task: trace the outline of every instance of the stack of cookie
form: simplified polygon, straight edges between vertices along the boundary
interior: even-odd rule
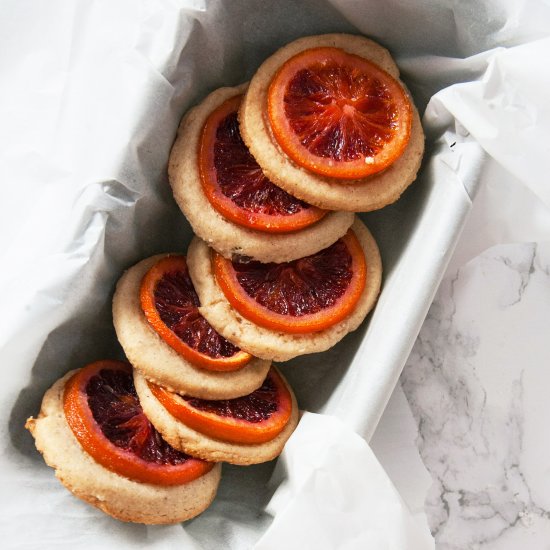
[[[283,377],[270,360],[260,359],[240,349],[217,332],[199,312],[200,302],[189,274],[186,258],[182,255],[171,254],[152,257],[142,261],[127,271],[118,283],[113,302],[113,319],[119,341],[133,366],[135,387],[145,414],[170,445],[193,456],[210,461],[247,465],[270,460],[278,455],[297,424],[298,410],[294,394]]]
[[[366,38],[346,35],[326,35],[295,40],[264,62],[248,85],[216,90],[183,118],[170,158],[169,177],[175,199],[196,233],[186,256],[174,253],[146,258],[128,270],[119,281],[113,301],[113,319],[118,339],[131,365],[110,361],[95,363],[62,379],[46,394],[39,418],[27,421],[40,451],[66,486],[77,495],[122,520],[167,524],[192,517],[209,505],[220,479],[219,461],[248,465],[277,457],[298,422],[298,408],[291,388],[271,361],[285,361],[297,356],[326,350],[358,327],[375,303],[380,289],[382,268],[376,241],[354,212],[374,210],[394,201],[415,178],[424,149],[420,120],[388,51]]]
[[[419,116],[404,85],[398,79],[399,71],[388,51],[364,37],[335,34],[303,38],[285,46],[262,64],[248,85],[216,90],[183,117],[170,158],[169,177],[175,199],[197,234],[188,251],[189,270],[201,303],[200,312],[218,332],[234,344],[260,358],[284,361],[299,355],[326,350],[359,325],[374,304],[380,288],[382,266],[374,238],[353,212],[374,210],[395,201],[415,178],[422,159],[424,139]]]

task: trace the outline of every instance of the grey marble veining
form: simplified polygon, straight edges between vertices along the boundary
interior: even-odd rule
[[[450,273],[444,278],[402,375],[401,383],[418,425],[419,433],[417,443],[421,456],[434,481],[425,503],[430,525],[439,550],[511,549],[550,550],[550,441],[547,424],[550,413],[550,243],[503,245],[492,248],[456,272]]]

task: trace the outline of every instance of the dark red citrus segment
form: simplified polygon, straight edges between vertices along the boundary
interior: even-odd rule
[[[189,275],[185,257],[177,254],[161,258],[144,276],[140,290],[140,300],[143,311],[150,325],[168,345],[194,365],[210,370],[221,371],[230,371],[242,368],[251,360],[251,356],[232,344],[217,332],[199,312],[200,302]]]
[[[278,314],[298,317],[312,314],[334,305],[347,289],[352,277],[352,258],[344,242],[340,240],[329,247],[313,255],[282,264],[272,263],[248,262],[244,263],[232,262],[238,282],[245,292],[260,305]]]
[[[298,260],[278,264],[269,263],[229,261],[214,252],[213,263],[215,277],[230,304],[244,317],[261,326],[290,333],[305,333],[319,331],[335,324],[350,314],[362,294],[365,284],[367,267],[362,247],[351,229],[345,236],[329,247],[317,253]]]
[[[189,482],[205,474],[212,468],[213,464],[193,458],[171,447],[160,435],[144,415],[134,387],[131,366],[124,362],[107,360],[92,363],[76,372],[65,384],[63,399],[63,408],[67,423],[83,449],[99,464],[120,475],[136,481],[160,485],[177,485]]]
[[[243,141],[240,133],[237,113],[242,99],[240,95],[231,98],[218,107],[208,118],[202,133],[199,154],[199,165],[203,189],[212,206],[228,219],[240,225],[261,231],[276,232],[287,232],[301,229],[321,219],[327,213],[294,197],[275,185],[266,177]]]
[[[397,126],[398,113],[396,108],[391,102],[391,96],[381,82],[375,79],[369,80],[354,80],[349,72],[344,67],[334,64],[326,64],[299,71],[291,80],[285,98],[285,111],[293,130],[302,144],[316,156],[331,158],[340,162],[352,161],[367,157],[373,157],[382,150],[386,142],[390,140]],[[318,113],[311,114],[316,108]],[[339,85],[335,85],[334,81],[339,81]]]
[[[377,66],[365,59],[336,48],[329,47],[306,50],[289,59],[279,70],[272,81],[268,94],[268,108],[269,118],[275,137],[285,152],[298,164],[316,173],[337,178],[361,178],[383,170],[399,157],[408,143],[412,119],[410,103],[406,93],[398,82],[390,75]]]
[[[200,303],[188,273],[187,270],[166,272],[158,282],[154,292],[155,306],[163,322],[184,342],[190,347],[213,358],[226,357],[231,357],[239,351],[238,347],[232,344],[219,334],[198,311]]]
[[[174,417],[193,429],[213,438],[233,443],[250,444],[264,443],[273,439],[283,430],[290,418],[293,406],[290,392],[279,373],[273,367],[260,388],[246,396],[234,399],[214,401],[179,396],[151,383],[148,384],[153,394]]]
[[[131,372],[108,369],[101,369],[98,373],[91,377],[86,385],[85,390],[92,415],[106,438],[118,447],[134,454],[146,462],[153,462],[157,464],[180,464],[188,460],[189,456],[171,447],[161,436],[144,414],[135,389]]]
[[[192,408],[202,411],[214,414],[221,417],[225,417],[237,419],[252,423],[267,421],[278,408],[278,392],[272,377],[268,376],[259,389],[246,396],[227,400],[207,400],[190,397],[183,398]]]
[[[240,135],[236,110],[225,117],[218,126],[214,148],[214,165],[216,169],[218,182],[222,193],[240,207],[250,212],[272,215],[287,216],[295,214],[301,210],[312,208],[307,203],[293,197],[286,192],[269,181],[247,148]]]

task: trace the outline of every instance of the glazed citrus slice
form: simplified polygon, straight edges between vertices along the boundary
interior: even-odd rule
[[[127,363],[106,360],[92,363],[77,372],[67,381],[64,392],[64,411],[67,422],[82,447],[94,460],[113,472],[137,481],[161,485],[177,485],[189,482],[205,474],[213,467],[213,463],[193,458],[173,448],[163,439],[144,414],[134,387],[131,366]]]
[[[317,174],[335,178],[363,178],[385,169],[402,154],[409,140],[412,118],[412,109],[407,95],[402,86],[390,75],[376,65],[361,57],[333,47],[319,47],[303,51],[284,63],[271,81],[268,92],[268,117],[275,139],[286,154],[297,164]]]
[[[211,113],[207,120],[202,133],[199,151],[199,165],[201,181],[204,192],[212,206],[226,218],[239,225],[261,231],[276,233],[295,231],[311,225],[322,218],[327,212],[295,198],[268,180],[242,140],[239,130],[237,114],[243,95],[238,95],[227,100]]]
[[[282,431],[288,422],[292,411],[292,397],[281,376],[272,368],[261,387],[247,396],[226,400],[206,400],[189,397],[182,397],[159,386],[149,383],[152,393],[173,416],[191,428],[213,438],[232,443],[257,444],[272,440]]]
[[[353,231],[349,230],[347,234],[329,247],[315,254],[291,262],[262,264],[254,261],[229,261],[213,251],[213,266],[216,280],[230,304],[244,317],[260,326],[288,333],[308,333],[320,331],[337,323],[350,314],[361,296],[365,286],[367,267],[362,247]]]
[[[230,343],[218,333],[198,311],[200,303],[188,273],[185,256],[175,255],[162,258],[147,272],[142,281],[140,292],[141,306],[149,324],[170,347],[194,365],[213,371],[233,371],[242,368],[251,360],[252,356]]]

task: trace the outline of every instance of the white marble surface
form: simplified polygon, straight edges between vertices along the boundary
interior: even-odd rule
[[[546,422],[550,415],[550,343],[550,242],[500,245],[491,248],[459,269],[454,269],[445,276],[401,377],[401,383],[418,425],[417,445],[424,463],[434,480],[425,502],[428,519],[439,550],[485,550],[550,549],[550,445]]]

